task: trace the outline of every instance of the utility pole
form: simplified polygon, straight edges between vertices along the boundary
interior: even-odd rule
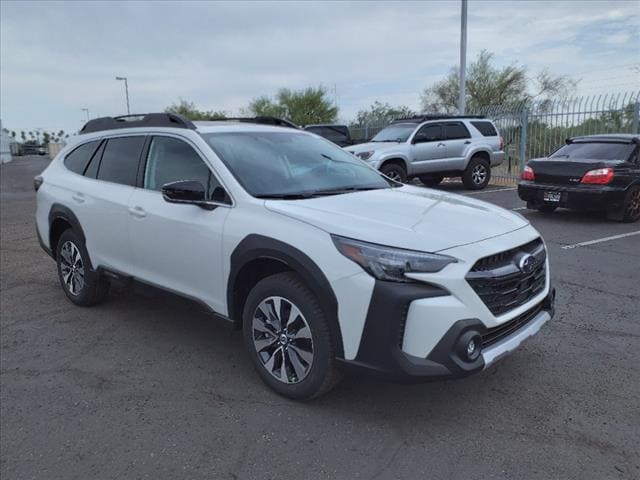
[[[87,121],[88,122],[90,118],[89,113],[89,109],[87,108],[82,108],[81,110],[85,112],[86,113],[86,117]]]
[[[464,115],[466,108],[466,61],[467,39],[467,0],[461,0],[461,24],[460,47],[460,76],[459,96],[458,109],[460,115]]]
[[[118,76],[114,78],[119,81],[124,81],[126,99],[127,111],[128,116],[130,113],[129,94],[128,93],[128,82],[127,77],[120,77]]]

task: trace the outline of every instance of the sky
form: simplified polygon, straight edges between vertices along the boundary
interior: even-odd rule
[[[274,94],[282,87],[297,89],[323,84],[337,101],[341,121],[348,121],[376,100],[419,110],[421,91],[444,76],[459,62],[460,1],[386,2],[98,2],[37,2],[0,0],[0,119],[8,130],[63,129],[69,133],[82,127],[88,107],[90,117],[126,114],[124,85],[114,77],[127,76],[132,113],[161,111],[181,98],[195,103],[201,108],[237,114],[255,97]],[[483,48],[493,52],[496,65],[525,65],[532,77],[542,69],[580,81],[574,94],[585,95],[640,90],[640,0],[628,1],[468,1],[468,61],[472,61]]]

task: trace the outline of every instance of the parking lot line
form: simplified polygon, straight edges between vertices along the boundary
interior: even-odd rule
[[[562,249],[569,249],[596,244],[604,242],[618,239],[640,234],[640,230],[636,231],[623,234],[611,236],[593,240],[582,242],[576,244],[568,245],[563,246]]]
[[[493,193],[497,192],[510,191],[517,190],[517,187],[511,187],[507,188],[489,190],[481,190],[472,192],[468,192],[467,195],[481,194],[486,193]]]

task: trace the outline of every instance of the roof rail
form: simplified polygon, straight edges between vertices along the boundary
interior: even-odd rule
[[[458,119],[482,119],[487,118],[483,115],[453,115],[435,114],[431,115],[427,114],[425,115],[420,115],[408,117],[394,119],[392,123],[401,122],[413,122],[420,123],[426,121],[435,120]]]
[[[138,127],[167,127],[191,129],[197,128],[190,120],[183,116],[175,113],[165,113],[155,113],[126,115],[114,117],[102,117],[89,120],[82,128],[79,133],[82,134],[106,130],[111,130]]]
[[[207,121],[218,121],[222,122],[227,121],[232,121],[246,123],[251,123],[269,125],[286,127],[299,129],[299,126],[287,120],[276,117],[270,116],[257,116],[255,117],[231,117],[216,119]]]

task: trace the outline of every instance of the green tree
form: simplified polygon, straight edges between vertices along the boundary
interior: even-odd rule
[[[45,131],[44,133],[43,131],[43,144],[48,145],[51,139],[51,135],[50,133]]]
[[[577,86],[575,82],[566,77],[552,75],[546,70],[539,72],[533,79],[529,79],[526,67],[513,64],[501,68],[493,65],[493,54],[484,49],[469,67],[466,78],[467,108],[472,111],[483,106],[496,105],[505,105],[530,102],[535,100],[544,102],[553,97],[562,97],[570,93]],[[434,112],[455,113],[457,109],[459,93],[459,72],[457,67],[452,67],[447,77],[425,88],[421,96],[421,104],[424,112]]]
[[[15,131],[11,131],[11,136],[15,141],[16,136],[16,132]]]
[[[295,91],[288,89],[280,89],[274,99],[264,96],[258,97],[251,101],[247,109],[250,114],[258,116],[273,116],[287,119],[298,125],[304,125],[318,123],[333,123],[337,120],[338,109],[327,95],[327,91],[324,87],[320,86]]]
[[[376,100],[368,109],[358,111],[355,121],[351,122],[351,126],[355,128],[367,125],[371,125],[375,126],[384,125],[397,118],[409,117],[417,114],[408,107],[403,105],[399,106],[392,106],[388,103],[383,103]]]
[[[165,109],[165,112],[170,113],[176,113],[184,116],[189,119],[194,121],[201,120],[218,120],[227,118],[225,112],[221,111],[212,111],[214,110],[207,111],[198,109],[194,103],[180,98],[178,102],[171,105]]]
[[[23,143],[26,141],[26,135],[24,131],[21,131],[20,134],[21,139]]]

